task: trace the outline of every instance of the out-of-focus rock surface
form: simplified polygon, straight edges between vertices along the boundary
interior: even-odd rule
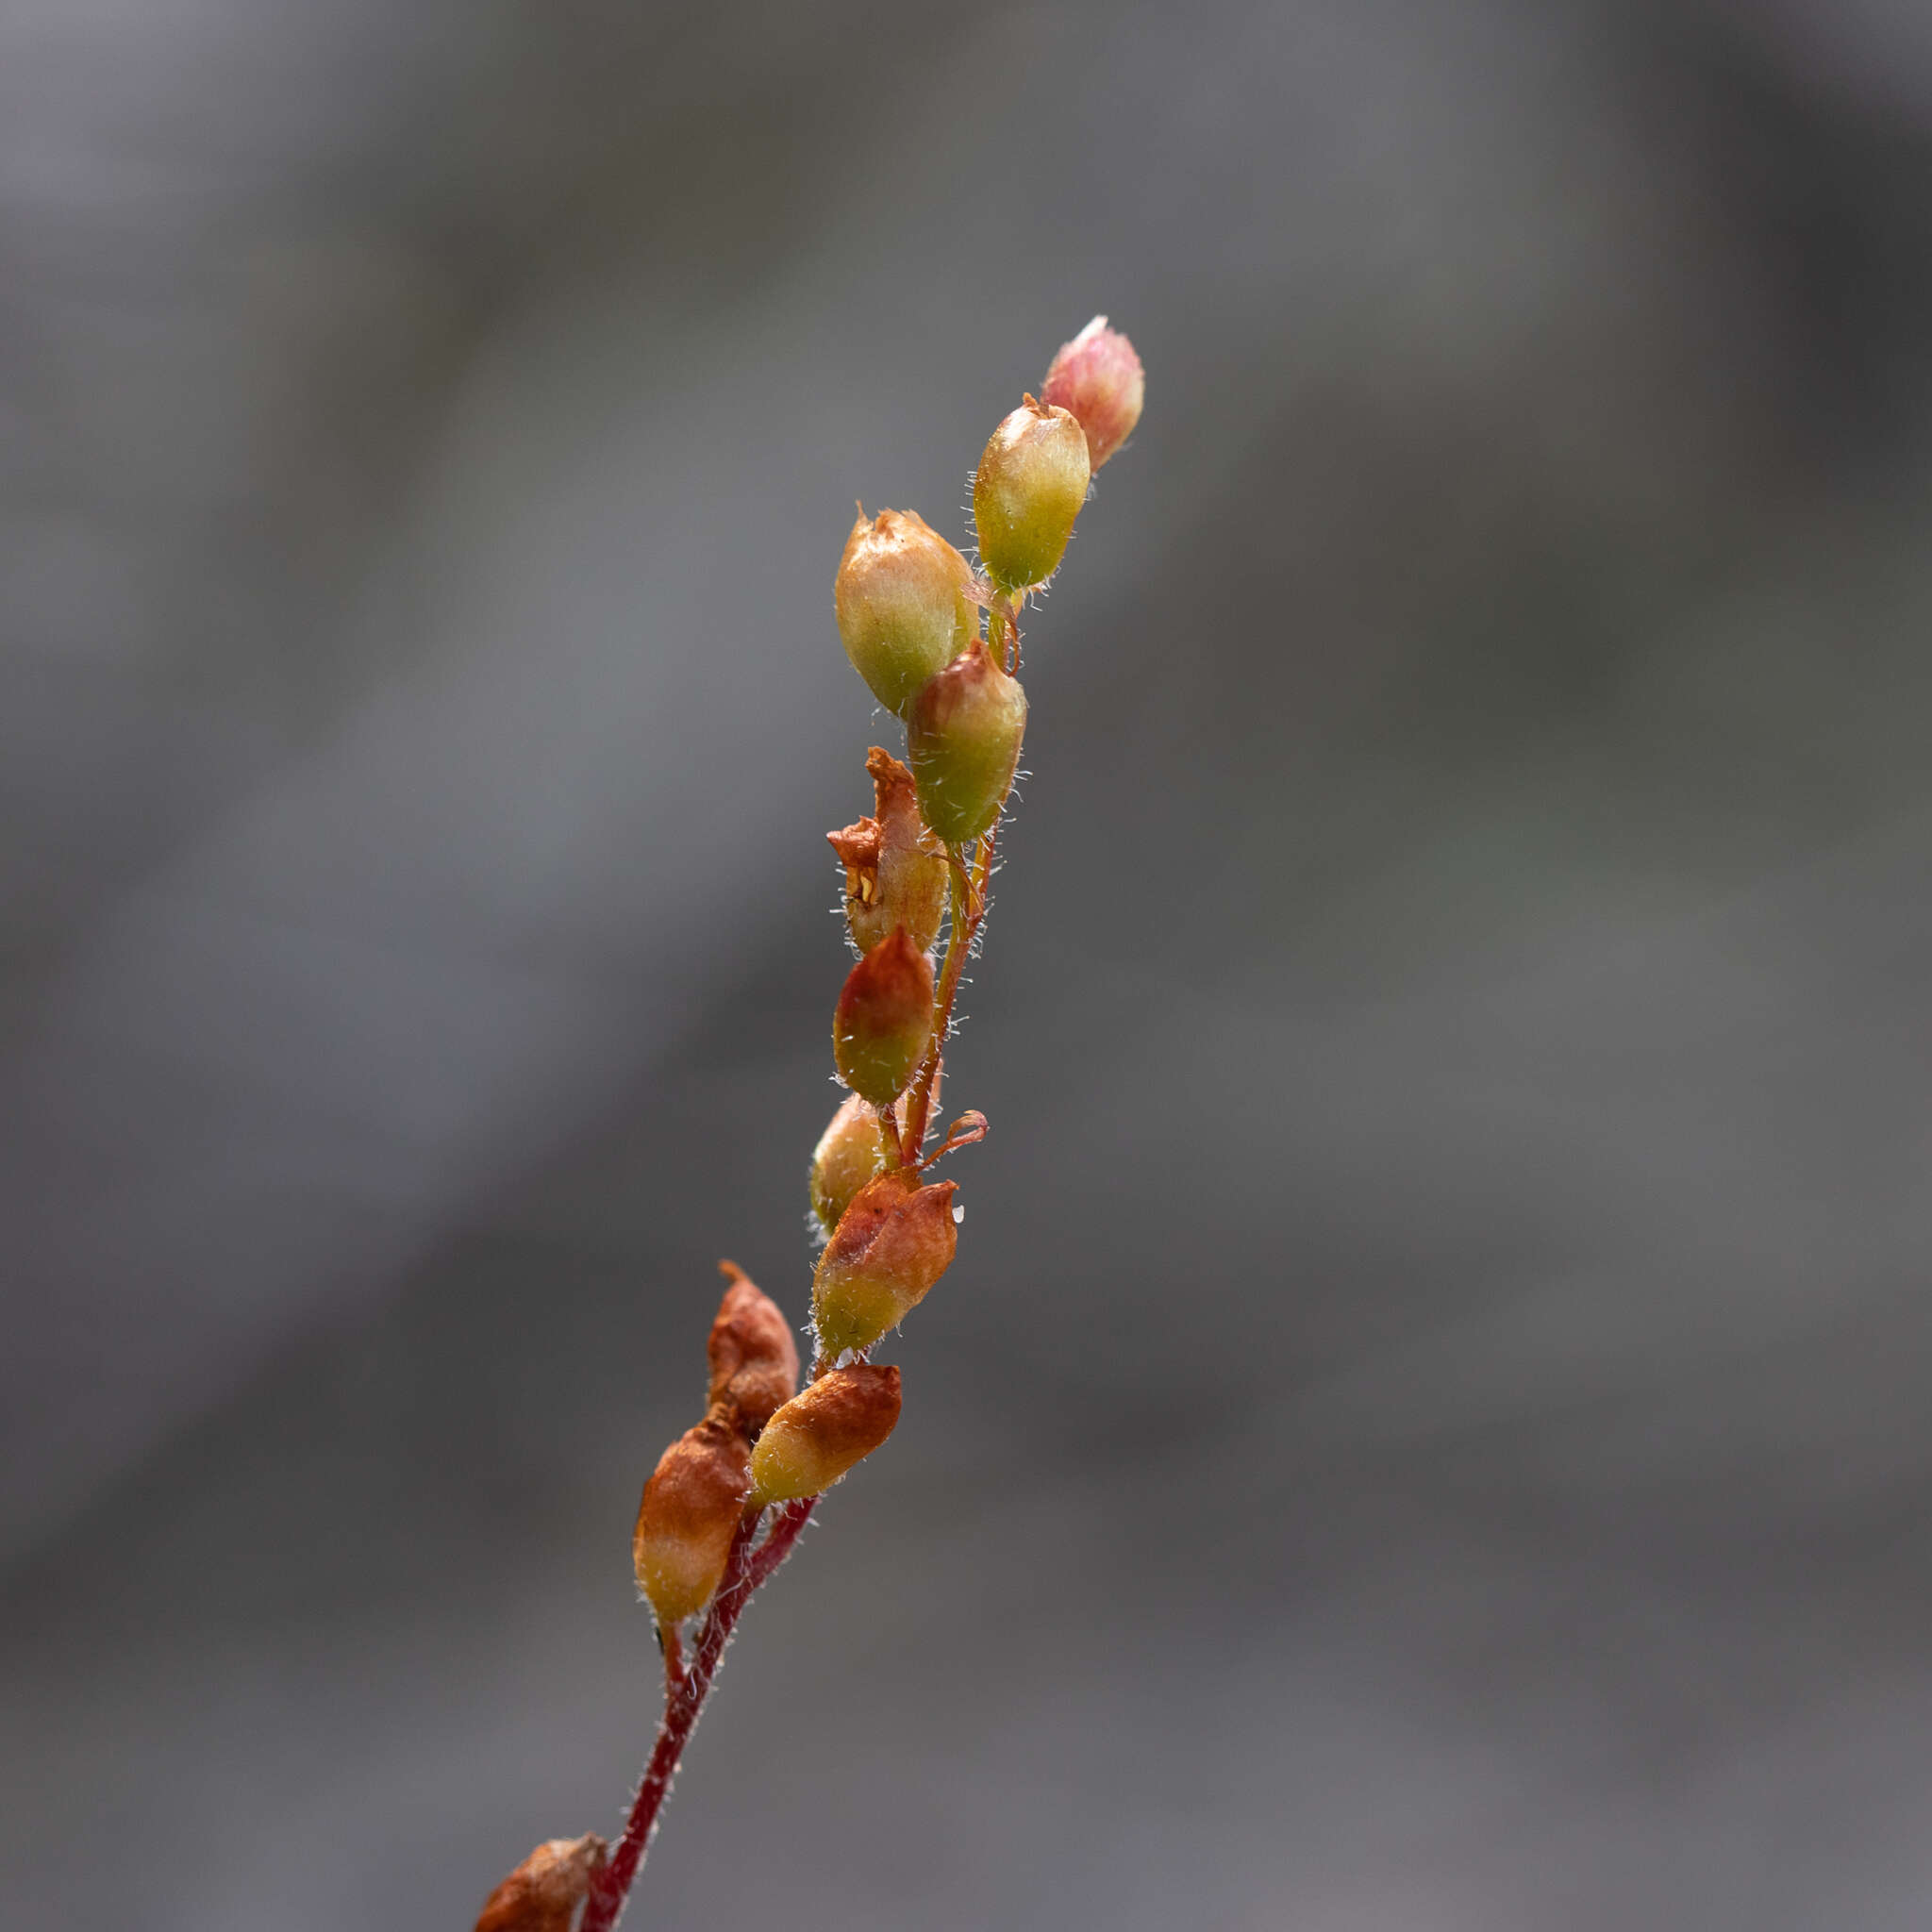
[[[625,1554],[638,1485],[697,1403],[720,1253],[805,1315],[804,1158],[831,1105],[825,1021],[843,969],[822,831],[863,810],[874,719],[832,633],[828,584],[854,498],[919,508],[950,535],[983,436],[1096,306],[1132,332],[1150,370],[1144,426],[1105,474],[1030,643],[1031,768],[946,1097],[994,1121],[963,1157],[961,1259],[900,1340],[906,1418],[748,1621],[645,1877],[648,1924],[791,1917],[865,1927],[1918,1927],[1929,1889],[1932,1112],[1925,1098],[1932,704],[1932,40],[1907,7],[1349,6],[968,9],[259,5],[25,7],[0,25],[0,1282],[5,1282],[0,1917],[157,1932],[460,1924],[538,1838],[609,1827],[650,1731],[654,1656]]]

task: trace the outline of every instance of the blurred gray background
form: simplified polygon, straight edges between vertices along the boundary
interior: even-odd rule
[[[655,1653],[627,1575],[630,1512],[661,1443],[695,1416],[721,1254],[805,1314],[804,1158],[832,1104],[826,1015],[845,967],[824,831],[865,808],[862,752],[884,730],[835,641],[828,585],[855,499],[919,508],[951,535],[985,434],[1095,308],[1137,338],[1151,400],[1030,628],[1030,778],[948,1090],[994,1131],[953,1166],[969,1210],[958,1265],[899,1341],[907,1419],[749,1617],[643,1882],[635,1924],[1354,1932],[1924,1927],[1932,1918],[1932,1126],[1924,1010],[1932,963],[1932,11],[1911,0],[1541,5],[1411,0],[975,8],[588,0],[16,0],[0,14],[0,1278],[7,1346],[0,1482],[0,1920],[110,1932],[461,1926],[537,1838],[613,1826],[655,1718]]]

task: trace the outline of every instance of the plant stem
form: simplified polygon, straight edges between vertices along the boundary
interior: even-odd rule
[[[742,1518],[728,1556],[724,1578],[704,1621],[687,1666],[676,1672],[668,1665],[677,1652],[675,1641],[667,1646],[666,1703],[656,1741],[631,1807],[623,1836],[591,1887],[578,1932],[613,1932],[647,1849],[657,1821],[738,1621],[752,1595],[775,1573],[794,1545],[817,1502],[813,1496],[781,1506],[761,1543],[756,1541],[761,1516]]]
[[[942,1060],[961,975],[988,910],[988,894],[998,824],[979,838],[971,877],[959,848],[950,848],[949,914],[947,948],[936,991],[932,1041],[911,1085],[898,1158],[900,1166],[917,1167],[927,1137],[933,1090]],[[1019,632],[1013,614],[1003,601],[988,608],[988,647],[1004,667],[1009,655],[1000,637],[1003,621],[1012,626],[1011,669],[1017,669]]]

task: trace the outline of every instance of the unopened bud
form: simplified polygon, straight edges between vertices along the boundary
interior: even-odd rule
[[[932,830],[950,844],[958,845],[981,835],[996,822],[1017,769],[1026,720],[1026,699],[1020,683],[999,667],[980,641],[927,682],[915,698],[908,721],[908,752],[922,812]]]
[[[835,1060],[840,1076],[859,1095],[878,1106],[889,1104],[908,1086],[931,1040],[934,982],[928,956],[915,947],[903,927],[897,927],[851,970],[836,1008],[834,1032]]]
[[[708,1341],[710,1371],[708,1400],[747,1434],[755,1435],[796,1390],[799,1365],[795,1340],[781,1309],[733,1263],[725,1260],[719,1265],[729,1280]]]
[[[668,1447],[644,1489],[634,1535],[634,1567],[638,1587],[651,1603],[660,1624],[673,1625],[708,1603],[723,1576],[749,1486],[749,1447],[741,1434],[715,1411]]]
[[[570,1932],[577,1908],[605,1858],[606,1842],[594,1834],[575,1840],[554,1840],[539,1845],[491,1893],[475,1924],[475,1932]]]
[[[971,594],[972,572],[963,556],[914,513],[883,509],[871,521],[861,511],[847,541],[835,581],[835,614],[848,658],[882,705],[899,715],[925,679],[944,665],[972,636],[977,620]]]
[[[980,558],[993,582],[1009,591],[1041,582],[1057,569],[1087,494],[1091,472],[1086,437],[1073,413],[1029,396],[999,425],[989,442],[974,478],[974,510]]]
[[[754,1507],[819,1494],[886,1441],[898,1422],[902,1402],[900,1370],[895,1366],[855,1364],[830,1371],[802,1391],[774,1416],[751,1459]]]
[[[855,1193],[884,1169],[886,1149],[874,1108],[857,1093],[849,1094],[836,1111],[814,1150],[809,1175],[809,1194],[812,1212],[827,1236],[834,1230]]]
[[[869,952],[899,925],[904,926],[918,951],[927,951],[936,940],[946,897],[947,867],[943,853],[920,818],[912,772],[880,747],[873,747],[866,761],[875,788],[875,815],[826,835],[846,870],[846,910],[850,931],[861,952]]]
[[[1127,336],[1108,327],[1106,316],[1096,316],[1075,338],[1062,346],[1051,364],[1041,391],[1041,402],[1071,411],[1084,431],[1091,469],[1096,472],[1131,434],[1141,416],[1144,399],[1144,375],[1140,358]]]
[[[896,1169],[872,1181],[853,1198],[819,1261],[814,1282],[813,1309],[821,1352],[828,1357],[871,1346],[916,1307],[949,1266],[957,1246],[952,1181],[922,1186],[917,1177]]]

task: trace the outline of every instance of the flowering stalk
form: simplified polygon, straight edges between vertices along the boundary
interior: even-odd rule
[[[836,619],[849,659],[881,704],[906,723],[907,762],[875,746],[868,757],[875,813],[827,836],[844,870],[848,934],[858,956],[836,1005],[833,1064],[850,1092],[817,1143],[808,1182],[812,1216],[824,1246],[812,1282],[813,1369],[801,1392],[797,1352],[782,1311],[734,1263],[710,1332],[707,1410],[665,1453],[644,1487],[632,1541],[635,1577],[656,1618],[666,1695],[655,1744],[614,1849],[594,1836],[542,1843],[491,1894],[475,1932],[613,1932],[682,1757],[743,1608],[789,1557],[824,1492],[887,1440],[901,1413],[901,1373],[867,1357],[941,1278],[957,1249],[956,1183],[924,1178],[936,1161],[985,1136],[985,1116],[969,1110],[927,1154],[961,979],[987,919],[998,826],[1017,772],[1028,708],[1020,682],[1020,609],[1058,567],[1095,471],[1120,447],[1141,416],[1143,375],[1131,343],[1098,317],[1055,357],[1038,400],[1029,393],[993,432],[973,480],[980,575],[916,514],[887,509],[855,524],[835,576]],[[932,962],[944,908],[945,946],[937,973]]]

